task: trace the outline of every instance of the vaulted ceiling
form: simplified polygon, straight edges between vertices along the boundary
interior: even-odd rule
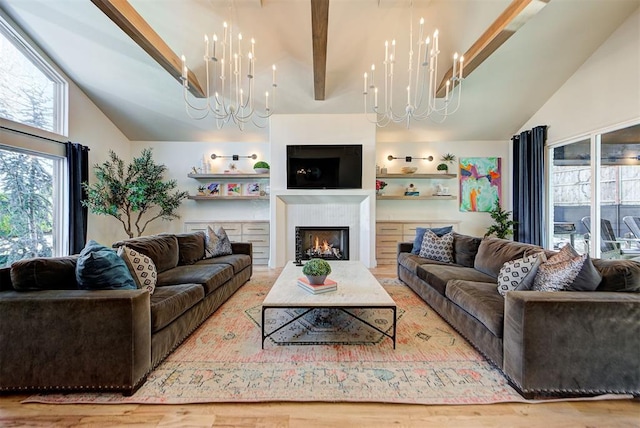
[[[398,52],[408,51],[410,0],[329,0],[325,76],[319,83],[324,83],[324,99],[318,96],[318,66],[314,74],[312,0],[128,0],[132,7],[174,54],[186,56],[188,66],[200,82],[204,82],[203,35],[221,31],[223,20],[231,21],[248,38],[256,38],[256,88],[269,87],[272,62],[278,66],[278,88],[275,114],[350,114],[363,112],[362,88],[363,72],[384,55],[384,40],[396,39]],[[175,141],[269,141],[268,130],[249,126],[242,133],[231,126],[218,131],[212,120],[194,121],[186,115],[181,84],[95,5],[89,0],[0,0],[0,6],[76,83],[130,140]],[[466,78],[463,88],[463,104],[459,111],[441,124],[428,121],[413,123],[408,130],[401,124],[379,129],[377,136],[378,141],[506,140],[520,128],[640,4],[640,0],[551,0],[486,58]],[[509,0],[413,0],[414,27],[420,17],[425,17],[425,29],[440,31],[440,78],[451,68],[453,51],[467,52],[513,1]],[[518,28],[518,18],[509,25]]]

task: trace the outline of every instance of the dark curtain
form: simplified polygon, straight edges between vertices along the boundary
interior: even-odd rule
[[[513,220],[517,222],[514,228],[514,241],[544,246],[546,239],[544,231],[544,202],[545,198],[544,177],[544,148],[546,140],[547,126],[539,126],[529,130],[525,131],[518,135],[512,137],[514,166],[513,171],[513,199],[514,203],[513,214]]]
[[[82,205],[82,201],[86,198],[86,193],[82,185],[83,182],[87,182],[89,178],[89,173],[88,156],[89,148],[78,143],[66,142],[66,153],[68,169],[69,185],[69,254],[78,254],[84,247],[86,242],[88,209]]]

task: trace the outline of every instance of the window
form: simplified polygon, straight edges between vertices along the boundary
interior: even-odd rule
[[[551,163],[549,179],[550,187],[550,214],[553,220],[553,245],[555,250],[570,241],[581,254],[587,252],[596,257],[609,258],[631,258],[640,256],[640,236],[636,236],[630,226],[633,218],[640,218],[640,124],[622,128],[594,133],[587,138],[551,145],[549,152]]]
[[[0,148],[0,267],[9,266],[12,262],[25,258],[58,255],[62,254],[60,215],[56,215],[60,210],[61,171],[64,163],[64,159],[5,148]]]
[[[66,135],[66,117],[67,83],[4,19],[0,16],[0,78],[0,117],[36,128],[62,135]]]

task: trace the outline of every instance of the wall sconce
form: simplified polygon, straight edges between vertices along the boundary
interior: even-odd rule
[[[412,162],[413,159],[417,159],[424,160],[432,161],[434,160],[433,156],[423,157],[415,157],[409,156],[401,157],[397,157],[390,155],[386,158],[390,161],[398,159],[404,159],[406,163],[407,162]]]
[[[233,155],[229,156],[212,154],[210,159],[214,160],[218,158],[230,158],[234,161],[238,161],[241,158],[249,158],[254,160],[258,159],[256,154],[246,155],[247,156]]]

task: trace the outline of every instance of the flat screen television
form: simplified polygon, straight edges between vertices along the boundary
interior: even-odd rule
[[[287,145],[287,189],[362,189],[362,145]]]

